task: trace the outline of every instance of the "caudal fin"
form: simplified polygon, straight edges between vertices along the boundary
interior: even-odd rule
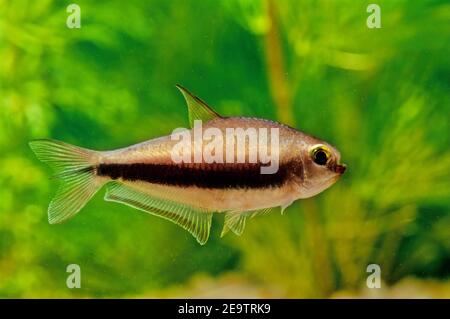
[[[95,165],[98,161],[100,156],[99,152],[77,147],[69,144],[54,140],[44,139],[31,141],[29,145],[39,160],[48,164],[55,172],[54,177],[61,181],[58,191],[48,207],[48,218],[50,224],[60,223],[78,213],[102,186],[105,182],[96,177],[95,172]]]

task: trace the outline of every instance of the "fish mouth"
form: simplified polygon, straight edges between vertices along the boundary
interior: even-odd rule
[[[334,172],[338,173],[339,174],[343,174],[346,170],[347,166],[344,164],[336,164],[334,167]]]

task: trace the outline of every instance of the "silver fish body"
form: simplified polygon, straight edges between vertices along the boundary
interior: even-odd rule
[[[170,220],[188,230],[202,245],[208,239],[212,213],[225,213],[225,223],[223,234],[230,230],[239,235],[244,229],[246,219],[275,207],[285,208],[297,199],[311,197],[332,185],[345,172],[345,166],[340,164],[340,153],[327,143],[288,126],[268,120],[242,117],[223,117],[217,114],[202,101],[180,86],[188,104],[191,124],[196,120],[203,120],[201,129],[193,128],[185,133],[193,137],[184,141],[183,149],[189,148],[190,159],[197,158],[201,161],[174,162],[173,151],[180,143],[172,134],[117,150],[98,152],[80,148],[52,140],[38,140],[30,143],[38,158],[52,166],[63,183],[49,207],[49,222],[58,223],[76,214],[101,186],[107,184],[108,189],[105,199],[122,203]],[[262,174],[262,167],[269,165],[261,157],[258,143],[250,143],[250,138],[243,143],[244,161],[238,157],[235,146],[230,152],[225,142],[214,153],[221,151],[220,160],[211,162],[202,157],[211,146],[207,143],[195,144],[195,133],[203,134],[212,129],[226,137],[230,129],[235,132],[262,131],[277,133],[276,150],[271,143],[266,150],[277,159],[277,169],[269,174]],[[273,135],[268,140],[272,142]]]

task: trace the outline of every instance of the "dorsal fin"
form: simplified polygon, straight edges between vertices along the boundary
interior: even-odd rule
[[[195,120],[200,120],[205,123],[215,118],[220,118],[221,116],[217,113],[209,106],[203,101],[199,98],[194,95],[181,85],[177,84],[176,87],[180,90],[184,97],[186,101],[188,108],[190,126],[193,127]]]

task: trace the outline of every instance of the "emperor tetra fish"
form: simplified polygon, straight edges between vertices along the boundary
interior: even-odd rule
[[[181,86],[177,86],[183,94],[188,106],[191,130],[179,130],[169,135],[112,151],[95,151],[70,145],[59,141],[45,139],[31,141],[30,146],[38,158],[52,167],[56,178],[60,180],[60,186],[48,209],[48,217],[51,224],[62,222],[76,214],[104,184],[108,185],[104,200],[119,202],[169,220],[179,225],[191,233],[201,245],[207,242],[213,213],[225,213],[222,236],[229,230],[238,235],[242,234],[247,218],[270,211],[279,207],[283,210],[297,199],[314,196],[334,184],[345,171],[345,165],[340,164],[340,154],[332,145],[286,125],[263,119],[240,117],[222,117],[200,99]],[[206,135],[209,143],[199,143],[195,130]],[[266,134],[253,139],[250,133],[261,133],[264,129]],[[193,126],[200,121],[201,127]],[[217,137],[212,146],[212,137]],[[267,130],[273,134],[267,137]],[[180,136],[187,137],[182,142]],[[268,159],[276,163],[268,163]]]

